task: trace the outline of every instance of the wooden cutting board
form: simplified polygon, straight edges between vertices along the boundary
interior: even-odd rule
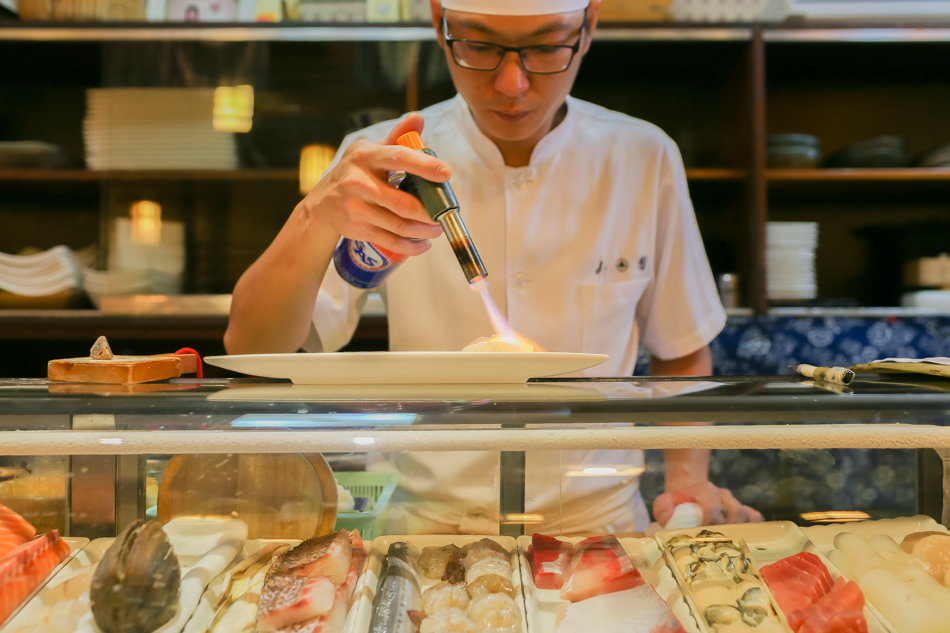
[[[48,362],[48,377],[50,381],[63,382],[108,384],[134,384],[180,377],[184,373],[196,372],[197,358],[192,354],[180,355],[167,354],[151,356],[116,356],[108,360],[99,360],[88,357],[54,360]]]

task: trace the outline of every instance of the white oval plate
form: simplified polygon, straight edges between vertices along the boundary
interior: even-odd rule
[[[608,359],[608,355],[594,354],[547,352],[340,352],[332,353],[261,354],[205,357],[205,363],[236,372],[261,377],[289,379],[297,384],[447,384],[474,383],[484,384],[523,383],[529,378],[554,376],[575,372],[601,364]]]

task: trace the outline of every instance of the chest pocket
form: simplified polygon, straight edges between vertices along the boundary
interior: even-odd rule
[[[582,338],[583,352],[606,354],[612,357],[606,364],[613,367],[620,363],[634,333],[637,304],[650,283],[650,279],[645,277],[618,282],[581,285],[582,317]]]

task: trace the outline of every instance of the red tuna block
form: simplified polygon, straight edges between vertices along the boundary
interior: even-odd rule
[[[611,535],[588,538],[576,545],[571,560],[570,575],[562,587],[560,594],[561,598],[574,602],[595,596],[630,589],[645,584],[644,580],[616,538]]]
[[[570,543],[558,539],[554,537],[540,534],[533,534],[531,545],[528,552],[528,557],[534,579],[535,585],[538,589],[560,589],[569,568],[571,553],[573,548]]]
[[[793,629],[799,633],[849,633],[853,632],[867,633],[867,624],[863,614],[864,596],[856,583],[839,579],[832,589],[815,604],[804,609],[804,613],[798,612],[789,615],[789,622]],[[793,617],[798,626],[792,625]]]

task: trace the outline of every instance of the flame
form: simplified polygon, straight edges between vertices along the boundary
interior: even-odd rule
[[[509,324],[489,294],[488,284],[486,280],[482,279],[471,284],[471,288],[479,293],[482,300],[492,326],[494,333],[499,335],[516,338],[527,343],[533,347],[533,351],[546,351],[540,345],[528,338],[516,332]]]

